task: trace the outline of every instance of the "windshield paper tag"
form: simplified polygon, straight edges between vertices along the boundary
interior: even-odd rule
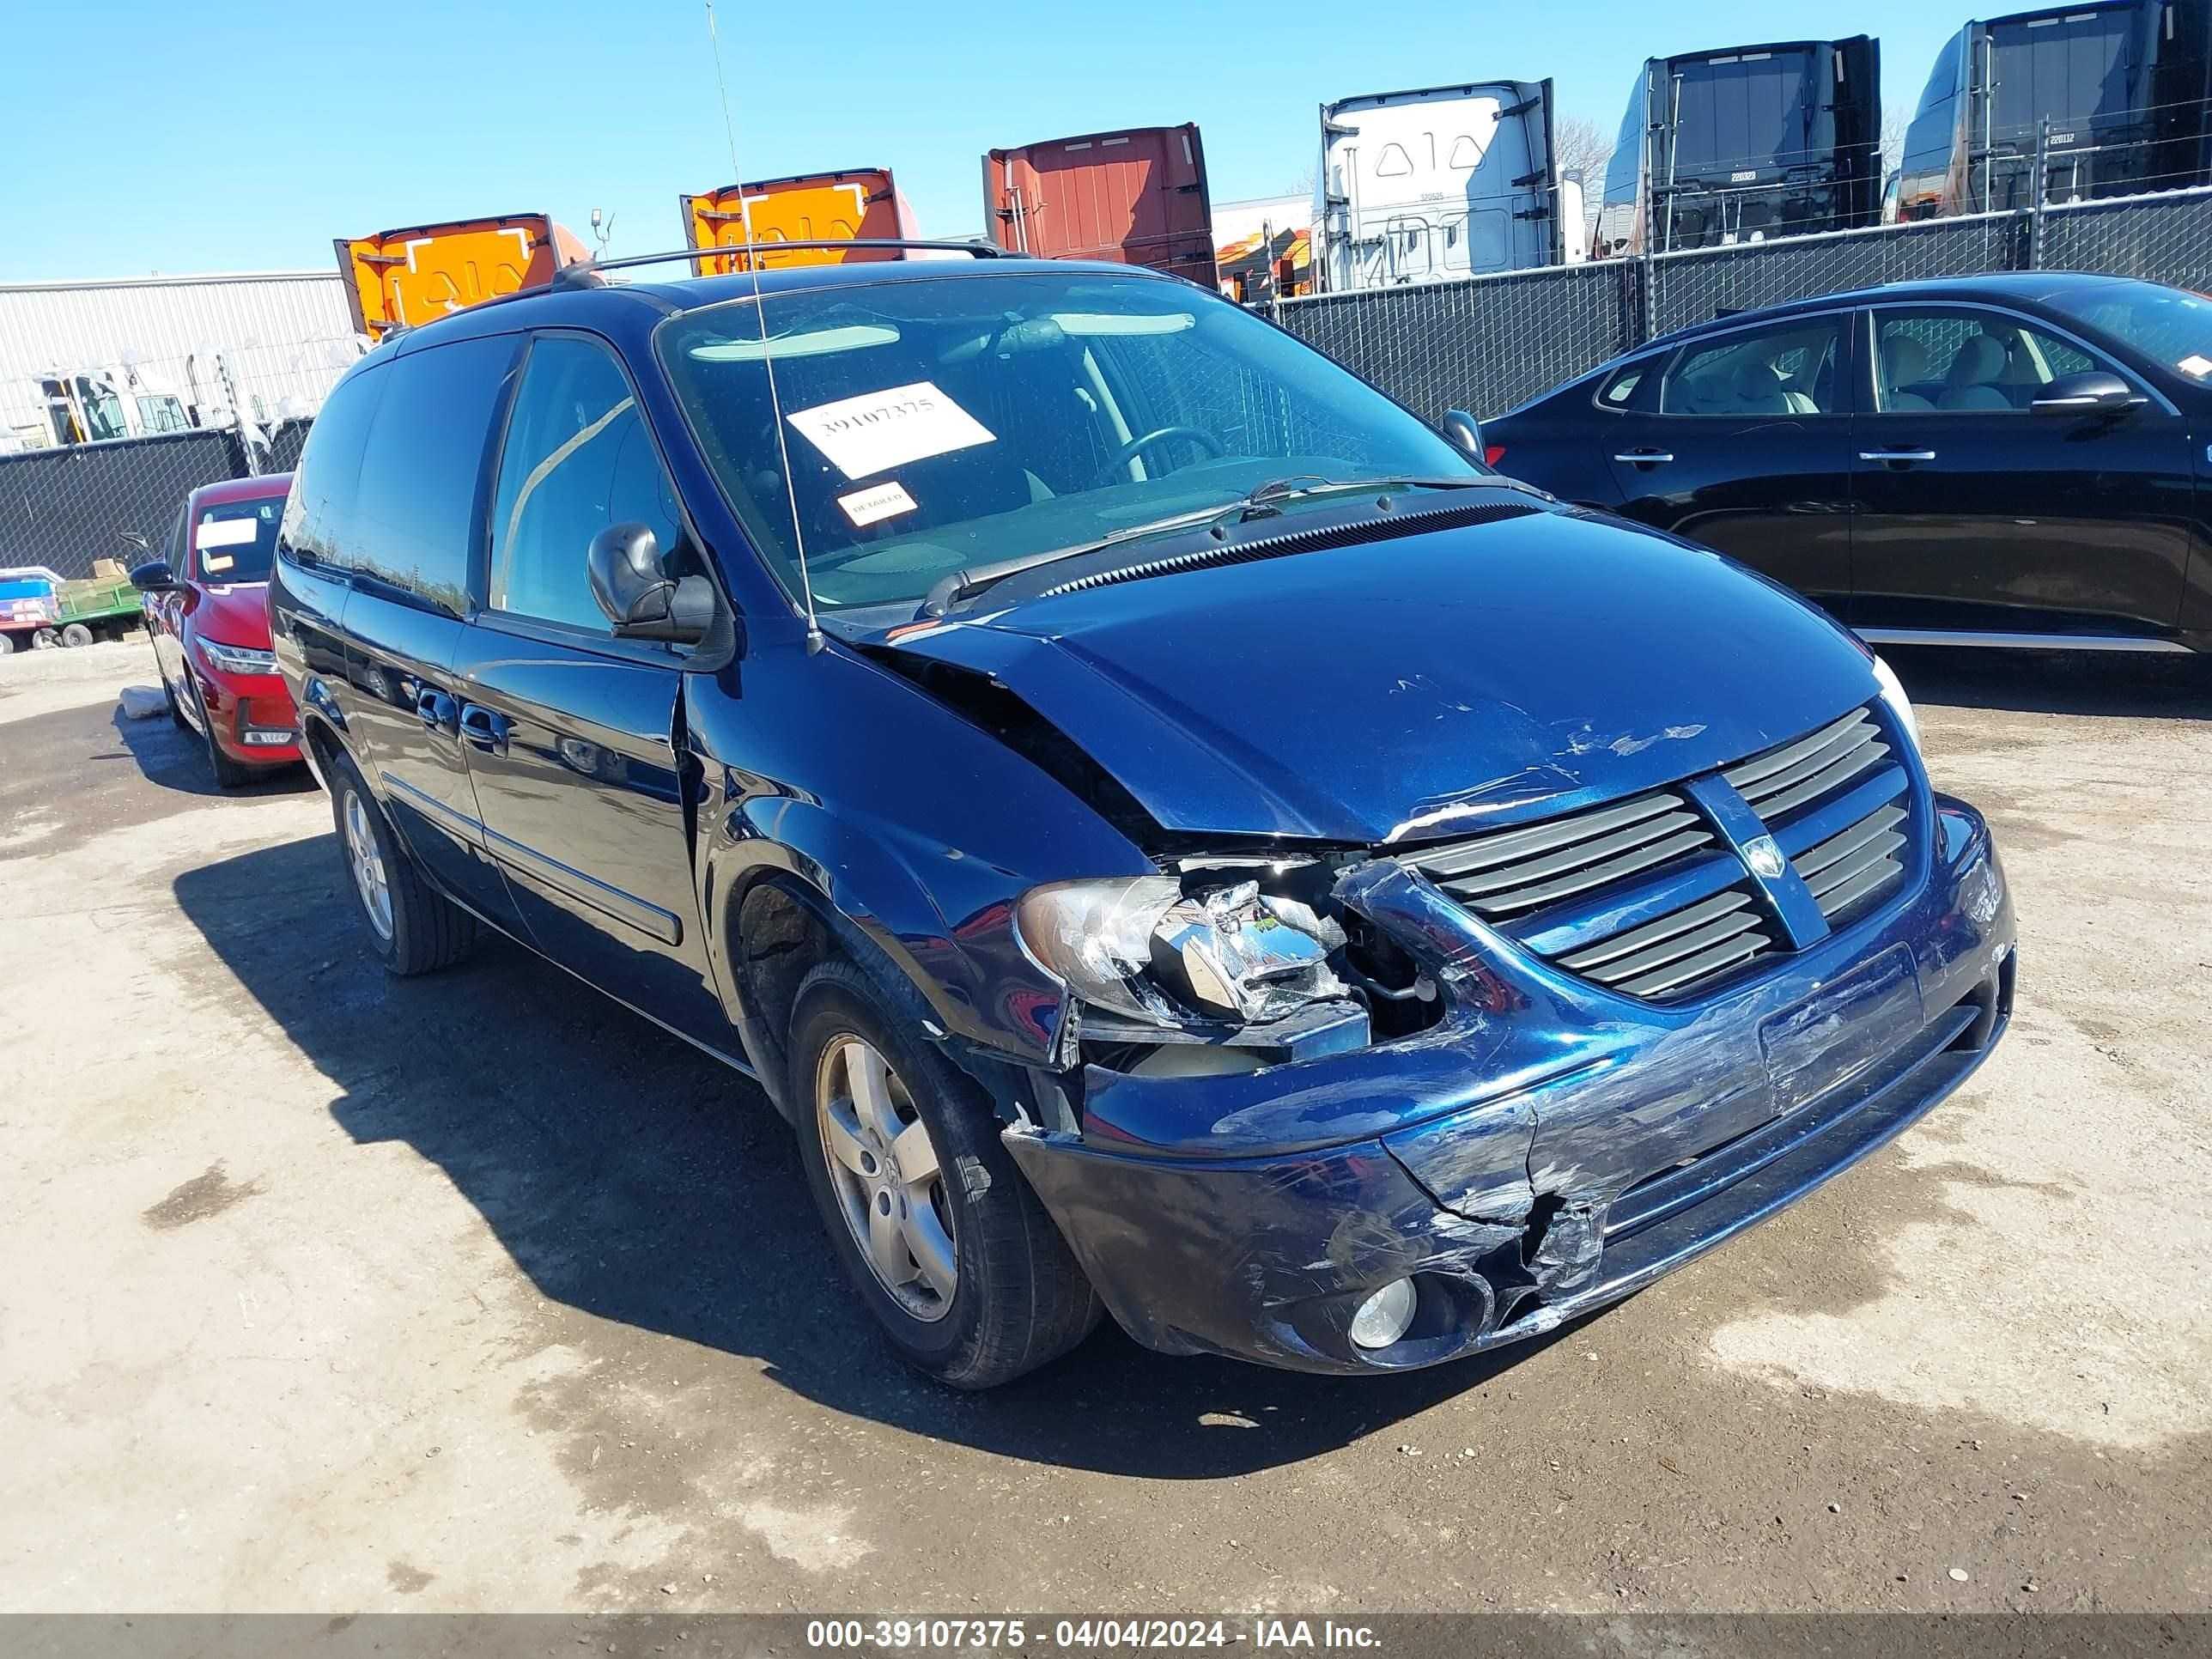
[[[251,544],[256,540],[258,528],[258,520],[252,518],[238,518],[222,520],[205,520],[199,526],[198,545],[201,550]]]
[[[2200,354],[2192,354],[2180,361],[2178,367],[2192,376],[2201,378],[2212,374],[2212,360]]]
[[[217,574],[233,568],[236,562],[231,555],[208,555],[204,549],[201,562],[203,569],[209,574]]]
[[[839,496],[837,501],[854,526],[864,526],[890,517],[915,510],[916,504],[899,482],[892,481]]]
[[[902,464],[996,441],[995,436],[931,383],[923,381],[823,404],[790,414],[786,420],[850,478],[858,479]]]

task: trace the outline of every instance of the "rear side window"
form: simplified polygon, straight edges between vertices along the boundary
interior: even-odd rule
[[[509,419],[493,509],[489,601],[492,609],[595,633],[609,633],[608,621],[589,591],[586,555],[593,538],[610,525],[635,521],[651,527],[665,556],[678,554],[684,542],[677,502],[623,372],[607,349],[580,337],[559,335],[540,337],[532,345]],[[672,570],[690,568],[672,556]]]
[[[436,346],[403,356],[392,364],[361,468],[353,563],[361,571],[456,616],[466,610],[479,479],[502,386],[518,349],[518,337],[499,336]]]
[[[379,362],[354,369],[332,390],[313,422],[299,463],[283,523],[282,542],[288,554],[305,562],[343,568],[352,565],[353,524],[363,451],[388,373],[388,364]]]
[[[1839,411],[1841,325],[1834,316],[1797,319],[1770,328],[1729,335],[1711,344],[1686,346],[1662,380],[1661,410],[1668,415],[1716,416],[1735,418],[1833,414]]]
[[[1601,406],[1614,409],[1626,409],[1631,406],[1650,365],[1645,362],[1631,364],[1619,370],[1604,384],[1598,395],[1598,401]]]

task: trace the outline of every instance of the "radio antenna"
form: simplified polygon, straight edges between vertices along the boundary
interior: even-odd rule
[[[739,221],[745,252],[740,256],[751,279],[755,313],[771,406],[772,418],[790,509],[793,543],[805,611],[807,647],[810,653],[820,650],[825,641],[817,621],[796,497],[796,490],[766,321],[758,260],[750,219],[750,204],[745,194],[719,41],[714,0],[703,0],[734,181],[739,191]]]

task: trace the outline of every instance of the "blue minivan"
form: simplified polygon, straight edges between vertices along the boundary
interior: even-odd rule
[[[1981,817],[1930,788],[1905,694],[1881,662],[1818,610],[1705,549],[1560,503],[1485,469],[1469,423],[1443,434],[1259,318],[1180,280],[1125,267],[879,250],[871,261],[690,280],[612,281],[592,268],[392,338],[346,374],[312,429],[287,513],[271,597],[275,640],[373,949],[398,975],[449,965],[489,926],[755,1079],[793,1127],[831,1246],[900,1355],[956,1386],[1001,1383],[1074,1347],[1106,1312],[1148,1346],[1351,1376],[1430,1364],[1527,1337],[1625,1296],[1807,1192],[1912,1123],[1981,1064],[2010,1016],[2014,927],[2006,884]]]

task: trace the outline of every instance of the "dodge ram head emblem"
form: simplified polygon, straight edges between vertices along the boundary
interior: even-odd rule
[[[1759,877],[1768,879],[1780,878],[1785,867],[1785,860],[1778,846],[1771,836],[1761,835],[1744,843],[1742,852],[1750,869]]]

